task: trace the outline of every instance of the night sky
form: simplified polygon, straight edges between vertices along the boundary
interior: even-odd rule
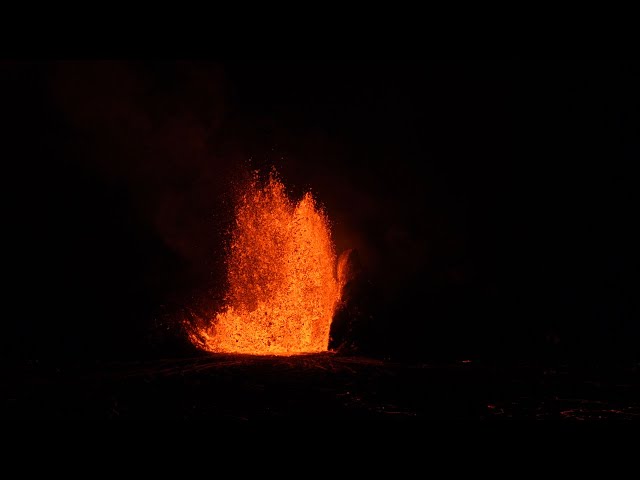
[[[5,221],[4,240],[6,298],[2,340],[2,354],[14,358],[137,358],[175,356],[190,350],[177,325],[186,310],[214,308],[223,292],[225,231],[231,220],[233,189],[249,170],[275,167],[294,198],[310,189],[331,217],[337,253],[354,247],[361,269],[350,307],[340,320],[355,323],[347,342],[359,353],[383,358],[421,360],[477,358],[542,359],[566,358],[597,362],[638,359],[640,312],[638,246],[638,178],[632,171],[640,156],[640,70],[636,64],[577,61],[506,61],[493,64],[477,61],[415,64],[240,64],[204,61],[0,62],[0,107]]]

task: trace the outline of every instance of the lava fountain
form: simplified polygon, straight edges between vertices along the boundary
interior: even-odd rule
[[[281,181],[272,173],[266,182],[261,185],[256,175],[239,197],[235,209],[235,219],[226,263],[228,286],[224,307],[213,318],[207,319],[191,330],[189,336],[194,345],[207,351],[264,355],[287,355],[327,351],[331,324],[335,310],[340,300],[341,286],[336,276],[336,256],[331,237],[329,219],[309,192],[298,202],[290,200]]]

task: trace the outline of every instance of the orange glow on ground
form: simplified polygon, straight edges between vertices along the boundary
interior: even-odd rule
[[[331,324],[334,312],[340,299],[340,286],[336,278],[336,258],[327,216],[316,204],[309,192],[297,203],[289,199],[281,182],[272,174],[265,186],[260,186],[257,178],[252,181],[237,203],[229,253],[227,260],[228,290],[224,307],[213,317],[190,331],[190,339],[196,346],[207,351],[264,355],[287,355],[327,351]]]

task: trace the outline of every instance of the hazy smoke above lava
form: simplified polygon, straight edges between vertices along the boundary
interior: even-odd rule
[[[429,212],[420,210],[428,193],[411,179],[400,197],[387,183],[404,181],[402,168],[379,172],[367,167],[366,160],[349,158],[359,154],[320,126],[290,128],[286,115],[281,119],[246,111],[243,106],[233,103],[239,87],[230,82],[224,69],[214,64],[185,62],[149,64],[106,62],[63,62],[50,65],[50,89],[53,101],[74,131],[74,149],[77,167],[91,170],[121,188],[140,216],[156,230],[168,247],[186,261],[194,274],[204,278],[214,270],[219,279],[222,274],[223,236],[233,215],[232,189],[254,168],[276,167],[295,196],[309,189],[321,197],[333,222],[336,249],[356,248],[367,269],[383,284],[392,289],[404,276],[413,274],[427,263],[429,248],[427,241]],[[415,218],[425,219],[416,225]]]

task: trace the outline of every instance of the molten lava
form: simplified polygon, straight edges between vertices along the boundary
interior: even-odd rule
[[[282,355],[324,351],[328,349],[330,328],[334,313],[340,299],[340,285],[336,277],[336,259],[327,216],[316,204],[309,192],[297,203],[289,200],[282,183],[272,174],[264,186],[255,177],[236,204],[235,219],[227,261],[228,290],[224,308],[212,318],[191,331],[190,338],[195,345],[207,351]]]

